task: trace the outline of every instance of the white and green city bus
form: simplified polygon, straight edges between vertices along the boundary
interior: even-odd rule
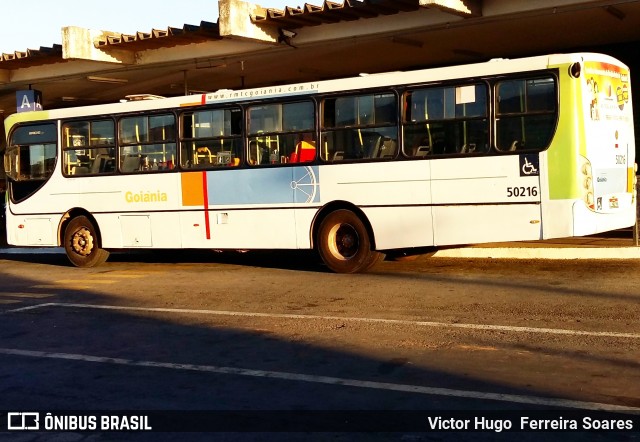
[[[371,268],[382,256],[462,244],[579,236],[632,226],[635,221],[635,151],[629,70],[622,63],[606,55],[579,53],[487,62],[476,64],[241,90],[222,90],[208,94],[15,114],[6,119],[7,235],[9,244],[20,246],[63,246],[72,264],[86,268],[106,261],[109,250],[150,248],[263,249],[315,249],[331,271],[356,273]]]

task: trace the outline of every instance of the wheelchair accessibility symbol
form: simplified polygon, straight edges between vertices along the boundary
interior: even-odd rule
[[[536,155],[520,155],[520,161],[519,159],[520,169],[520,176],[539,176],[539,157]]]

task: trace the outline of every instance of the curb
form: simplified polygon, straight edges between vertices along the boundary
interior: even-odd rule
[[[441,250],[435,253],[433,257],[452,258],[486,258],[509,259],[553,259],[557,260],[580,259],[640,259],[640,247],[630,246],[628,247],[572,247],[564,248],[542,247],[538,248],[534,247],[507,247],[503,248],[475,247],[460,248]]]

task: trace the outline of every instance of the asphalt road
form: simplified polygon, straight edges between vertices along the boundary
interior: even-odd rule
[[[182,251],[114,255],[105,265],[92,269],[73,269],[62,254],[8,254],[0,251],[0,410],[218,410],[202,417],[229,424],[229,432],[202,434],[68,432],[55,434],[61,440],[468,440],[540,440],[541,432],[514,433],[493,431],[476,433],[424,432],[409,425],[397,428],[380,424],[416,418],[406,411],[419,411],[434,416],[462,410],[462,418],[506,410],[514,418],[541,410],[600,415],[602,410],[636,418],[640,410],[640,266],[637,261],[471,260],[421,257],[411,262],[384,262],[368,275],[339,275],[326,272],[312,255],[301,253],[220,254]],[[640,440],[638,425],[633,432],[546,433],[546,440]],[[50,440],[52,432],[0,433],[0,439],[20,441]],[[374,429],[376,433],[345,432],[335,423],[337,410],[353,421],[365,420],[351,429]],[[287,427],[289,421],[296,433],[265,432],[265,420]],[[250,412],[245,428],[223,412]],[[311,416],[315,420],[308,428],[299,423]],[[251,428],[253,424],[257,433],[234,432]]]

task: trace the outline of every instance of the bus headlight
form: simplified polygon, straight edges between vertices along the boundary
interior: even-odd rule
[[[582,174],[582,184],[583,182],[582,192],[583,200],[589,209],[593,211],[595,210],[594,199],[593,179],[592,172],[592,168],[591,164],[587,158],[580,156],[581,164],[580,170]]]

